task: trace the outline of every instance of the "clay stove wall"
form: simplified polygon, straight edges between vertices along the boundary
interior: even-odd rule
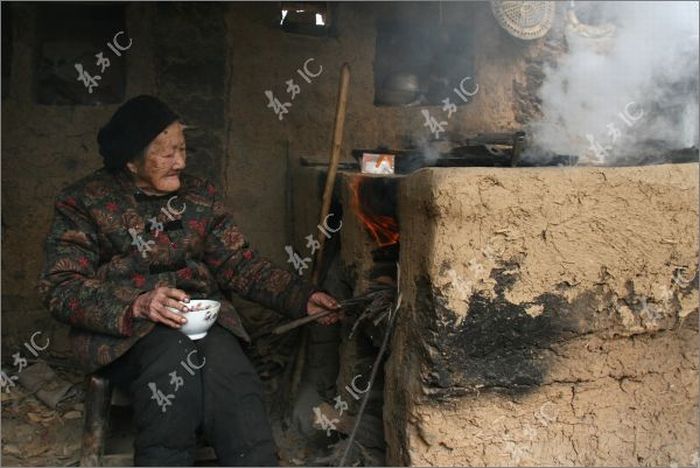
[[[687,465],[698,462],[698,273],[698,164],[622,168],[424,169],[402,180],[399,198],[403,302],[386,371],[384,419],[388,446],[387,463],[393,465],[483,466],[596,465]]]

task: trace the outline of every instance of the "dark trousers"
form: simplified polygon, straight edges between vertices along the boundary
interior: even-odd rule
[[[251,465],[268,466],[277,464],[275,445],[263,403],[263,388],[254,368],[244,353],[236,337],[217,324],[212,327],[205,338],[193,341],[179,331],[159,324],[147,335],[141,339],[123,356],[101,371],[115,384],[126,388],[133,401],[136,430],[134,462],[136,466],[187,466],[193,464],[196,447],[196,431],[201,430],[216,452],[219,464],[229,466]]]

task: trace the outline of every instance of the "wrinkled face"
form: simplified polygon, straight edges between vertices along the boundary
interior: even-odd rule
[[[136,185],[147,194],[162,195],[176,191],[180,188],[180,174],[186,165],[186,147],[183,126],[180,122],[174,122],[160,133],[145,150],[145,156],[134,161],[127,163],[127,168],[133,175]]]

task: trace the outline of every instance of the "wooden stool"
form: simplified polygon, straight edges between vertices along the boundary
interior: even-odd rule
[[[87,389],[85,399],[85,415],[81,446],[81,453],[80,466],[102,466],[102,458],[104,453],[106,438],[109,426],[109,421],[112,391],[111,385],[109,380],[97,374],[91,374],[87,380]]]

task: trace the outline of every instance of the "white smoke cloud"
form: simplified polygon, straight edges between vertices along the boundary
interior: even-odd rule
[[[584,163],[610,164],[639,161],[671,150],[698,146],[698,2],[614,2],[575,2],[575,11],[582,23],[587,17],[615,25],[615,33],[608,40],[585,38],[567,26],[565,33],[570,52],[560,59],[556,67],[546,70],[546,78],[540,90],[544,118],[528,125],[531,152],[579,155]],[[601,145],[594,152],[593,144]]]

